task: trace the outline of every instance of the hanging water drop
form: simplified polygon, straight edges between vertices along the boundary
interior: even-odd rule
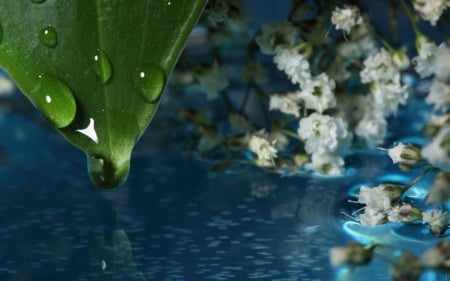
[[[125,181],[127,177],[129,172],[130,162],[129,158],[125,160],[119,162],[119,161],[110,160],[103,157],[95,156],[91,155],[87,155],[88,161],[88,168],[90,176],[92,180],[96,185],[105,190],[110,190],[120,185]]]
[[[47,0],[31,0],[31,2],[39,4],[43,3]]]
[[[160,67],[153,65],[144,65],[136,70],[133,75],[133,80],[134,86],[138,93],[149,103],[153,103],[157,102],[164,88],[166,81],[166,76],[164,72]]]
[[[39,39],[41,43],[48,47],[53,48],[57,46],[57,35],[56,31],[53,26],[49,25],[43,29],[39,32]]]
[[[38,77],[38,85],[32,90],[30,94],[33,98],[35,105],[42,113],[46,118],[58,128],[62,128],[68,126],[74,119],[76,112],[76,105],[74,97],[69,87],[59,80],[47,74],[40,74]]]
[[[106,54],[103,50],[97,49],[97,50],[94,55],[93,60],[93,69],[96,76],[100,83],[105,84],[109,81],[112,75],[112,65],[109,59]]]

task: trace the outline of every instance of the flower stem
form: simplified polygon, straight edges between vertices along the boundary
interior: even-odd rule
[[[412,26],[415,33],[416,37],[421,35],[422,34],[419,30],[412,14],[404,0],[400,0],[400,2],[405,13],[411,23]]]
[[[296,139],[303,142],[303,141],[298,134],[295,133],[291,131],[286,129],[281,128],[276,130],[279,131],[279,132]]]
[[[425,170],[414,179],[408,184],[403,187],[405,193],[409,188],[410,188],[420,181],[423,177],[427,175],[431,170],[432,172],[433,167],[429,167]]]

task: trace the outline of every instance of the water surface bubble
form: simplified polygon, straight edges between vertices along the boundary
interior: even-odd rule
[[[42,29],[39,33],[39,38],[40,42],[46,46],[51,48],[55,48],[56,47],[58,42],[57,37],[57,33],[54,27],[50,25],[48,25],[48,26]]]
[[[46,74],[38,74],[38,85],[30,92],[35,105],[50,122],[58,128],[62,128],[68,126],[74,119],[76,111],[76,104],[74,96],[71,90],[65,83],[50,75]]]
[[[164,88],[166,81],[166,76],[164,72],[160,67],[153,65],[144,65],[136,69],[136,70],[133,74],[133,83],[135,88],[142,98],[149,103],[153,103],[157,102]]]
[[[97,78],[100,83],[105,84],[111,79],[113,68],[111,62],[105,52],[106,51],[100,50],[102,49],[97,49],[93,57],[92,64],[93,69],[95,74]]]

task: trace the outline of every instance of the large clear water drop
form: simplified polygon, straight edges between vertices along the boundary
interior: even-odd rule
[[[88,168],[90,176],[93,182],[99,187],[105,190],[110,190],[122,184],[126,179],[128,175],[130,166],[130,158],[122,161],[115,161],[112,159],[106,159],[106,158],[93,155],[88,155]]]
[[[97,78],[100,83],[105,84],[111,79],[113,68],[111,63],[108,57],[104,51],[100,49],[97,49],[94,55],[93,60],[93,69],[95,74]]]
[[[57,46],[57,35],[56,31],[54,27],[50,25],[48,25],[48,26],[42,29],[39,33],[39,39],[41,43],[48,47],[53,48]]]
[[[38,74],[38,83],[36,87],[32,89],[31,94],[34,98],[33,100],[35,105],[50,122],[58,128],[62,128],[68,126],[74,119],[76,112],[76,104],[74,96],[71,90],[65,83],[50,75],[46,74]]]
[[[144,100],[149,103],[153,103],[157,102],[164,88],[166,81],[166,76],[164,71],[160,67],[153,65],[145,65],[136,69],[133,75],[133,80],[134,86],[137,91]]]

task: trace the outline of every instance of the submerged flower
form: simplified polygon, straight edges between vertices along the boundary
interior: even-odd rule
[[[449,213],[441,210],[432,210],[430,211],[426,211],[422,213],[422,222],[429,225],[430,232],[434,235],[439,236],[443,235],[448,228],[450,218]]]
[[[444,43],[442,43],[439,47],[435,56],[432,67],[433,67],[433,72],[437,78],[441,81],[446,83],[450,83],[450,48]]]
[[[306,108],[315,110],[320,113],[321,113],[327,109],[332,108],[336,106],[336,98],[334,94],[335,84],[334,80],[329,78],[326,73],[321,73],[321,74],[312,78],[313,79],[306,80],[304,84],[302,84],[302,90],[298,93],[298,97],[304,101]]]
[[[430,268],[435,269],[443,269],[449,272],[450,268],[450,241],[446,240],[443,240],[435,246],[427,251],[421,258],[423,264]]]
[[[424,270],[424,267],[420,259],[410,252],[408,251],[402,251],[400,256],[397,254],[391,265],[390,271],[393,281],[418,281]]]
[[[208,100],[213,100],[219,97],[220,92],[228,87],[229,81],[228,75],[227,71],[225,67],[219,65],[216,60],[212,66],[201,70],[200,73],[196,74],[195,76],[200,86],[205,93]]]
[[[278,110],[282,112],[282,113],[294,115],[294,116],[298,117],[300,116],[299,111],[300,111],[300,107],[297,102],[294,94],[290,93],[292,94],[275,94],[270,96],[270,100],[269,107],[270,110]]]
[[[335,7],[335,9],[332,13],[331,21],[335,27],[336,29],[341,30],[348,34],[357,25],[361,25],[362,23],[362,17],[360,16],[360,12],[357,6],[347,6],[343,8]]]
[[[378,145],[382,144],[386,135],[387,131],[387,122],[384,116],[379,112],[372,108],[369,108],[365,113],[362,119],[358,122],[355,130],[355,134],[359,137],[365,141],[366,146],[370,148],[374,148]]]
[[[415,69],[422,79],[430,76],[433,72],[434,56],[438,48],[436,44],[428,39],[424,37],[418,37],[416,45],[417,45],[418,56],[412,58],[412,61],[415,66]]]
[[[314,113],[309,116],[301,119],[299,123],[298,135],[305,141],[305,151],[310,154],[320,154],[337,152],[341,152],[346,150],[352,135],[347,131],[347,124],[340,118],[323,115],[316,113]]]
[[[347,246],[343,247],[334,247],[330,249],[330,261],[332,265],[336,267],[346,265],[354,266],[357,265],[364,265],[369,263],[372,259],[375,247],[367,247],[361,244],[354,242],[350,242]]]
[[[294,45],[298,32],[296,28],[290,22],[286,21],[276,22],[277,23],[263,25],[261,28],[261,34],[255,38],[255,40],[263,54],[271,55],[274,54],[277,47],[281,47],[288,48]]]
[[[306,164],[304,168],[315,171],[322,174],[331,175],[337,175],[341,174],[344,170],[344,160],[340,156],[330,153],[318,154],[320,153],[313,153],[311,157],[311,162]]]

